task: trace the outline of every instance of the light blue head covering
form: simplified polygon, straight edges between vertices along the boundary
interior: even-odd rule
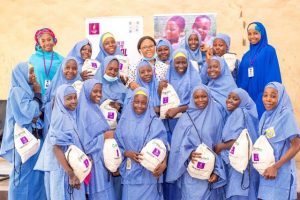
[[[182,115],[179,119],[175,128],[173,132],[171,146],[168,169],[167,174],[167,181],[170,182],[174,181],[181,177],[186,171],[186,162],[188,162],[191,152],[197,148],[199,144],[204,143],[210,148],[212,148],[221,141],[221,132],[223,127],[224,121],[221,113],[216,102],[213,99],[209,89],[207,86],[201,84],[195,87],[192,92],[190,99],[189,107],[186,113]],[[219,178],[218,182],[213,184],[213,188],[219,187],[225,184],[225,180],[226,178],[224,168],[220,159],[216,156],[216,160],[214,172],[218,174]],[[193,95],[197,90],[201,90],[206,92],[208,96],[208,102],[207,106],[203,109],[199,108],[195,105]]]
[[[163,61],[159,59],[159,57],[157,57],[158,59],[159,60],[162,62],[166,62],[170,63],[172,59],[173,49],[172,45],[171,44],[167,39],[161,38],[160,38],[157,43],[157,46],[156,51],[159,47],[163,46],[167,46],[169,49],[169,58],[165,61]]]
[[[154,68],[152,68],[152,67],[148,61],[142,61],[137,65],[136,76],[136,82],[142,87],[146,88],[148,91],[150,95],[149,100],[150,98],[150,105],[155,107],[160,105],[160,99],[158,95],[158,82],[156,78],[154,77],[155,75]],[[152,80],[148,83],[144,82],[141,78],[139,69],[144,66],[147,66],[151,68],[152,70],[153,75],[152,76]]]
[[[237,88],[236,84],[226,63],[224,59],[220,57],[216,56],[212,56],[211,60],[215,60],[219,62],[220,64],[221,71],[220,76],[215,79],[212,79],[208,76],[207,71],[207,67],[209,66],[205,65],[201,70],[201,75],[203,75],[208,81],[207,86],[210,88],[213,98],[218,102],[226,109],[226,100],[228,95],[233,89]]]
[[[92,45],[91,42],[87,39],[83,39],[85,40],[82,40],[76,43],[74,47],[71,50],[68,55],[68,57],[72,57],[76,58],[76,59],[78,62],[78,71],[80,72],[82,71],[82,67],[85,60],[81,57],[81,53],[80,52],[82,48],[86,45],[90,45],[92,49]]]
[[[6,159],[10,162],[13,162],[13,156],[12,151],[14,147],[14,140],[13,136],[14,128],[15,123],[17,123],[21,126],[31,130],[31,124],[33,118],[39,116],[40,111],[39,106],[37,102],[33,100],[34,93],[31,87],[28,82],[29,80],[29,67],[28,63],[24,62],[16,65],[12,72],[11,86],[8,97],[7,101],[6,110],[5,124],[4,128],[1,148],[0,152],[0,156],[4,157]]]
[[[271,138],[271,142],[277,142],[282,141],[289,138],[293,136],[299,136],[299,130],[294,114],[292,105],[289,97],[284,86],[280,83],[276,82],[270,82],[264,87],[266,88],[271,87],[269,88],[274,88],[278,93],[278,101],[277,105],[274,109],[269,111],[265,111],[260,121],[259,128],[259,133],[261,134],[265,134],[266,129],[273,127],[275,131],[275,137]]]
[[[214,41],[216,39],[220,39],[224,41],[227,47],[226,53],[227,52],[228,52],[230,48],[231,39],[230,39],[229,35],[221,33],[219,33],[215,36]]]
[[[168,81],[174,88],[177,93],[179,98],[180,98],[180,105],[187,105],[189,102],[191,94],[192,89],[197,85],[201,84],[201,80],[199,75],[198,74],[198,73],[192,65],[189,60],[188,52],[184,49],[178,48],[180,49],[175,50],[172,56],[172,60],[166,76]],[[184,54],[186,56],[188,64],[186,72],[182,75],[178,74],[176,71],[174,64],[174,57],[180,52]]]
[[[199,64],[197,65],[201,65],[203,62],[202,54],[200,49],[201,43],[201,38],[200,34],[196,31],[194,30],[189,31],[187,34],[186,33],[184,47],[186,50],[188,54],[190,59],[195,61]],[[197,36],[199,43],[199,44],[196,50],[193,51],[190,49],[188,41],[190,37],[193,33],[194,34]]]
[[[118,73],[118,78],[116,81],[110,82],[108,81],[104,78],[103,77],[108,66],[111,61],[116,60],[119,62],[117,58],[114,56],[107,56],[104,60],[103,70],[98,70],[95,75],[94,78],[102,82],[102,95],[101,102],[103,102],[108,99],[110,99],[118,102],[119,103],[123,104],[126,93],[126,88],[120,79],[120,75]]]

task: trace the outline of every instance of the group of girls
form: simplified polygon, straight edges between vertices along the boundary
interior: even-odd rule
[[[294,157],[300,148],[299,132],[290,100],[281,80],[278,62],[274,48],[268,44],[266,32],[261,23],[253,22],[247,27],[250,49],[239,63],[234,54],[229,52],[231,38],[225,34],[219,34],[214,38],[212,49],[201,43],[201,37],[195,30],[186,34],[185,43],[179,48],[173,51],[170,42],[162,38],[156,42],[151,36],[144,36],[138,41],[137,48],[142,58],[137,64],[129,67],[128,75],[120,75],[118,55],[122,54],[112,33],[103,33],[100,39],[100,51],[96,58],[102,64],[94,76],[82,68],[86,59],[90,59],[92,54],[92,44],[86,39],[78,42],[65,59],[52,50],[58,40],[49,28],[38,30],[35,36],[36,44],[36,53],[26,62],[18,64],[13,70],[10,93],[8,99],[3,140],[0,155],[13,164],[14,168],[10,175],[9,199],[53,199],[58,200],[71,199],[144,200],[173,199],[195,200],[206,199],[296,199],[296,188],[297,181]],[[229,150],[241,133],[246,127],[253,143],[270,129],[274,132],[268,139],[274,151],[276,162],[261,175],[251,166],[242,174],[231,167],[228,157]],[[41,147],[38,152],[23,164],[14,146],[14,127],[16,123],[29,131],[41,140]],[[216,159],[213,171],[207,180],[202,180],[192,177],[187,169],[189,163],[195,163],[202,155],[195,151],[202,142],[215,153]],[[64,155],[68,147],[73,144],[82,150],[89,158],[92,164],[92,170],[85,180],[81,183]],[[151,172],[140,164],[143,159],[142,149],[151,139],[160,139],[168,149],[167,157]],[[109,172],[104,163],[103,147],[105,140],[112,138],[116,140],[124,159],[116,173]],[[168,109],[165,114],[165,119],[160,119],[161,94],[170,84],[179,96],[180,103],[178,107]],[[111,128],[101,110],[99,105],[110,99],[109,105],[118,112],[117,128]],[[72,85],[77,81],[82,81],[83,85],[79,93]]]

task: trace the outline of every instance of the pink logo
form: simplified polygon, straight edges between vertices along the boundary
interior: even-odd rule
[[[164,104],[168,103],[168,97],[163,97],[163,104]]]
[[[99,35],[100,33],[100,24],[98,23],[90,23],[89,26],[89,35]]]
[[[21,138],[20,139],[22,143],[22,144],[26,144],[28,141],[28,140],[25,136]]]
[[[197,164],[197,168],[200,169],[204,169],[205,165],[206,164],[202,162],[198,162]]]
[[[93,62],[91,64],[93,68],[97,68],[97,64]]]
[[[235,150],[235,146],[232,146],[231,150],[230,148],[230,154],[234,154]]]
[[[156,148],[154,148],[153,152],[151,153],[157,157],[160,155],[160,150]]]
[[[114,112],[108,112],[108,114],[107,118],[110,119],[114,119]]]
[[[259,161],[259,154],[258,153],[254,153],[253,156],[253,160],[255,161]]]
[[[119,65],[119,69],[122,70],[123,66],[123,64],[121,62]]]
[[[89,164],[89,160],[87,159],[85,159],[84,162],[85,167],[88,168]]]

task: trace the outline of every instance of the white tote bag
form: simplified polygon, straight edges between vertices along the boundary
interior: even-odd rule
[[[253,166],[259,173],[262,176],[266,169],[274,164],[275,164],[275,160],[274,151],[268,140],[265,135],[261,135],[256,141],[253,146],[252,156],[252,160]]]
[[[117,123],[117,119],[118,111],[114,108],[113,108],[108,104],[113,101],[109,99],[105,100],[100,106],[100,109],[102,112],[107,122],[112,130],[116,129]]]
[[[66,159],[71,167],[72,167],[74,173],[80,181],[81,184],[90,172],[92,167],[92,164],[87,155],[80,149],[76,146],[74,145],[70,145],[65,153],[65,155]]]
[[[144,146],[140,153],[143,154],[142,160],[140,164],[148,170],[152,172],[153,172],[156,167],[161,163],[163,162],[166,156],[166,151],[167,151],[166,147],[163,142],[159,139],[152,139]]]
[[[248,165],[250,158],[251,160],[252,150],[252,145],[253,145],[252,141],[250,137],[247,129],[243,129],[241,133],[232,146],[229,151],[229,157],[230,165],[237,171],[243,174]]]
[[[19,154],[21,158],[22,163],[25,163],[27,160],[38,152],[40,145],[40,140],[35,138],[26,128],[23,128],[16,123],[15,122],[14,131],[14,141],[16,150]]]
[[[86,59],[82,67],[82,71],[85,71],[86,70],[92,74],[90,75],[93,75],[94,76],[99,68],[100,68],[101,65],[100,64],[97,60],[91,59]]]
[[[187,170],[190,176],[194,178],[204,180],[208,180],[210,177],[214,169],[215,163],[215,155],[213,151],[206,145],[203,143],[201,143],[194,152],[201,153],[201,158],[199,158],[198,157],[197,162],[194,163],[193,164],[191,160],[188,165]]]
[[[180,100],[175,90],[171,84],[167,84],[169,85],[165,88],[163,88],[161,95],[161,100],[160,113],[160,117],[161,119],[165,119],[165,115],[168,109],[173,108],[175,108],[179,106],[180,104]],[[180,117],[182,113],[178,113],[174,118],[176,118]]]
[[[119,69],[120,75],[124,76],[128,76],[129,61],[128,57],[120,55],[118,55],[114,56],[118,59],[119,63]]]
[[[79,98],[80,92],[82,88],[84,82],[80,80],[75,81],[72,85],[75,89],[77,94],[77,98]]]
[[[122,157],[121,152],[117,143],[115,139],[111,138],[112,139],[105,139],[103,149],[103,154],[105,167],[111,172],[116,172],[120,165],[122,161]]]

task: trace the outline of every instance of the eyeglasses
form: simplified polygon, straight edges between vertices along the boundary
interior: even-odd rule
[[[154,48],[155,46],[156,45],[150,45],[152,46],[147,46],[141,47],[142,50],[145,51],[143,50],[148,50],[149,48],[149,50]]]

